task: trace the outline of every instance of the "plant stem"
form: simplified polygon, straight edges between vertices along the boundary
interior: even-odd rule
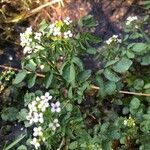
[[[61,149],[63,146],[65,142],[65,138],[63,138],[60,144],[58,149],[56,150],[61,150]]]

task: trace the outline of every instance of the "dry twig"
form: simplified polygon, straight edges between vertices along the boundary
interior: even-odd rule
[[[47,2],[47,3],[40,6],[32,10],[26,15],[24,19],[25,19],[35,14],[40,11],[44,8],[52,5],[57,3],[63,5],[64,5],[63,2],[63,0],[52,0],[54,1]]]

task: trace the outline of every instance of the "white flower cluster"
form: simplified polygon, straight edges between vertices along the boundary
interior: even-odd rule
[[[60,27],[56,27],[56,23],[54,23],[49,26],[50,31],[49,32],[54,36],[61,36],[62,32],[61,34]]]
[[[118,35],[114,35],[107,40],[106,41],[106,42],[109,46],[112,42],[121,43],[121,39],[118,38]]]
[[[47,91],[44,96],[43,94],[41,97],[36,97],[36,100],[32,101],[32,103],[28,104],[29,112],[27,117],[25,118],[30,121],[28,122],[31,124],[41,122],[39,123],[43,123],[44,122],[43,115],[44,111],[45,113],[46,108],[50,107],[49,106],[49,100],[53,99],[52,98],[52,97]]]
[[[49,129],[50,127],[53,131],[57,130],[55,129],[61,125],[58,123],[58,119],[54,119],[54,121],[53,122],[49,124]]]
[[[29,122],[30,124],[37,123],[44,123],[44,119],[43,117],[44,113],[49,106],[51,106],[51,112],[54,113],[59,113],[61,110],[60,106],[60,102],[58,101],[54,103],[49,104],[49,102],[52,98],[52,97],[49,92],[46,92],[45,94],[39,97],[38,95],[36,98],[36,100],[32,101],[29,105],[28,103],[29,112],[26,118]],[[30,143],[35,146],[35,147],[37,150],[40,146],[40,142],[45,140],[45,138],[43,134],[42,127],[40,126],[36,127],[34,127],[33,132],[34,130],[33,135],[34,137]],[[50,127],[52,131],[54,131],[61,125],[58,123],[58,119],[54,119],[52,123],[49,124],[49,129]]]
[[[73,35],[71,31],[70,30],[66,32],[64,32],[64,38],[72,37]]]
[[[34,137],[31,141],[30,143],[35,146],[35,147],[37,150],[40,146],[41,139],[43,141],[45,141],[45,139],[43,135],[42,128],[41,126],[37,127],[36,127],[32,130],[34,131],[33,135]]]
[[[38,49],[42,49],[42,46],[37,43],[36,44],[33,40],[33,38],[36,40],[40,41],[41,39],[42,33],[38,33],[38,32],[33,35],[32,29],[30,26],[29,29],[28,27],[24,33],[20,33],[20,41],[21,39],[20,45],[24,48],[23,53],[26,54],[32,54],[30,53],[38,51]]]
[[[73,35],[71,31],[70,30],[63,32],[61,32],[61,28],[57,26],[57,20],[56,22],[51,24],[50,26],[49,24],[49,31],[51,35],[56,36],[61,36],[65,38],[73,37]],[[69,17],[68,17],[62,21],[67,25],[70,25],[72,23],[72,19],[71,21]]]
[[[139,19],[138,18],[137,16],[129,16],[127,19],[126,25],[128,26],[133,22]]]
[[[63,21],[66,25],[70,25],[72,22],[72,20],[68,17],[66,17]]]

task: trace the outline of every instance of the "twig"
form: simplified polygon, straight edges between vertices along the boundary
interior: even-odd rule
[[[145,96],[150,97],[150,94],[142,93],[131,92],[125,91],[119,91],[119,93],[132,95],[143,96]]]
[[[42,9],[48,6],[50,6],[56,3],[60,3],[63,4],[63,1],[61,0],[54,0],[50,2],[47,2],[47,3],[40,6],[30,11],[27,15],[26,17],[25,15],[25,19],[33,15],[38,12]]]
[[[133,92],[125,91],[119,91],[119,93],[124,94],[132,95],[143,96],[150,97],[150,94],[142,93]],[[100,88],[94,85],[89,86],[92,88],[90,89],[100,90]]]
[[[19,72],[20,71],[22,70],[17,68],[16,68],[3,65],[0,65],[0,68],[2,68],[6,70],[10,70]],[[45,76],[45,75],[40,73],[36,73],[37,76],[40,77],[44,78]],[[28,73],[33,73],[30,71],[28,71]]]
[[[60,144],[58,149],[56,150],[61,150],[62,146],[63,147],[65,140],[65,138],[63,138]]]

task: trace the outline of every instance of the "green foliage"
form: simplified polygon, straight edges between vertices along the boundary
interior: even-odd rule
[[[12,107],[6,107],[8,108],[4,108],[1,115],[1,118],[6,121],[12,121],[17,120],[17,118],[18,110],[16,108]]]
[[[61,35],[55,35],[50,31],[49,23],[45,21],[41,22],[39,29],[41,36],[40,40],[36,39],[35,32],[29,34],[27,39],[31,39],[34,49],[31,49],[32,52],[26,52],[22,61],[22,65],[23,69],[17,74],[13,82],[15,88],[19,88],[27,83],[28,88],[24,97],[24,105],[20,111],[13,107],[9,107],[3,110],[1,115],[2,119],[9,121],[17,120],[24,123],[26,128],[32,128],[32,125],[38,127],[42,127],[42,134],[37,137],[38,141],[42,145],[44,149],[57,149],[60,147],[66,149],[80,149],[93,150],[102,149],[106,150],[117,149],[130,149],[130,142],[133,143],[131,146],[139,146],[140,149],[146,149],[150,144],[148,136],[150,132],[150,116],[149,97],[140,96],[141,93],[150,93],[149,48],[149,36],[144,31],[144,25],[148,19],[142,18],[138,20],[132,20],[125,28],[126,36],[122,35],[121,39],[115,35],[104,43],[99,49],[91,47],[92,45],[101,41],[89,32],[77,32],[73,27],[84,28],[96,27],[96,24],[90,15],[78,21],[78,25],[74,24],[67,25],[62,21],[55,22],[55,27],[60,29]],[[93,59],[102,63],[102,67],[96,70],[88,69],[84,63],[83,57],[88,55],[92,56]],[[35,118],[34,122],[31,117],[36,111],[42,113],[44,121],[38,122]],[[54,110],[53,106],[56,102],[60,102],[59,106],[61,110]],[[25,142],[17,149],[26,149]],[[74,34],[67,37],[63,36],[69,31]],[[58,119],[52,127],[48,125],[55,119]],[[27,137],[33,139],[35,134],[31,134]],[[48,101],[49,96],[53,96]],[[39,48],[37,51],[35,45]],[[38,91],[33,90],[38,88]],[[44,105],[42,101],[47,104]],[[55,128],[57,125],[57,131]],[[28,146],[32,148],[30,144]]]

